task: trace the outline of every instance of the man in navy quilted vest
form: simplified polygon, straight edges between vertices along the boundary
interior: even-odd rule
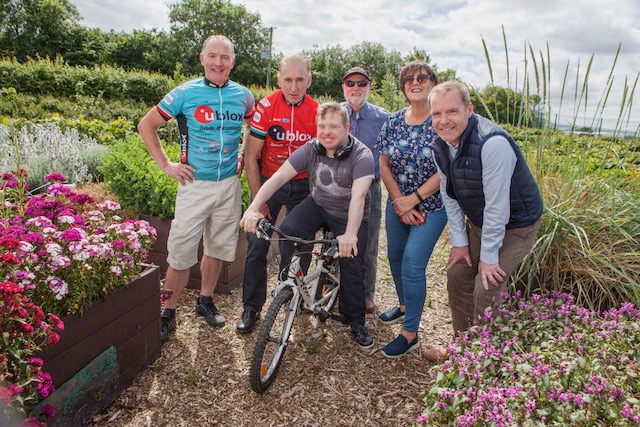
[[[467,86],[460,82],[448,81],[434,87],[429,96],[433,125],[439,137],[431,145],[436,156],[442,196],[449,220],[451,251],[448,261],[447,286],[455,334],[466,330],[487,308],[498,304],[502,293],[506,290],[509,278],[535,243],[543,209],[543,203],[537,185],[519,148],[511,136],[496,124],[474,113]],[[446,349],[438,348],[427,351],[427,357],[433,360],[440,360],[446,357]]]

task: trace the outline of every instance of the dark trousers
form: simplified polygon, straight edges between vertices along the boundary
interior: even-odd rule
[[[270,241],[258,238],[254,233],[247,233],[248,245],[246,257],[243,284],[243,302],[245,307],[260,311],[266,300],[267,280],[267,256],[270,245]],[[275,222],[282,208],[286,207],[289,213],[293,208],[306,198],[309,193],[309,184],[307,179],[300,179],[287,182],[273,194],[267,203],[272,217],[270,221]],[[302,264],[306,272],[311,259],[311,254],[304,256]],[[267,179],[262,177],[263,184]],[[281,270],[283,265],[281,262]]]
[[[340,279],[341,285],[339,295],[339,310],[347,319],[349,324],[356,325],[365,325],[365,309],[364,258],[367,246],[368,230],[367,217],[363,219],[358,231],[358,256],[351,258],[340,258]],[[317,231],[325,223],[336,236],[343,235],[346,229],[347,220],[332,216],[315,202],[312,197],[309,196],[292,210],[287,216],[280,228],[287,234],[293,236],[306,236]],[[280,251],[282,261],[281,265],[285,266],[289,263],[294,251],[294,244],[283,240],[280,244]]]

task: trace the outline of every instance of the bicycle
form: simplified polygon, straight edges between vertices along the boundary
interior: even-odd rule
[[[331,313],[338,297],[340,285],[338,242],[330,231],[323,229],[323,239],[306,240],[287,235],[267,220],[262,218],[258,223],[257,236],[267,240],[287,240],[294,243],[294,252],[285,279],[280,275],[273,293],[274,298],[269,307],[258,334],[252,358],[249,377],[251,388],[258,393],[266,391],[274,380],[285,352],[295,318],[304,312],[314,313],[322,323],[331,318],[342,320],[340,315]],[[304,276],[299,262],[303,246],[322,244],[322,250],[316,253],[316,263],[314,268]],[[269,237],[269,231],[275,232],[280,238]]]

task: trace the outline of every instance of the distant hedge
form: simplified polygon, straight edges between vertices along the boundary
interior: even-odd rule
[[[37,59],[22,63],[12,59],[1,59],[0,64],[0,88],[13,88],[19,93],[38,95],[54,95],[58,97],[68,97],[82,95],[118,100],[131,100],[142,101],[150,105],[154,105],[167,93],[173,88],[172,78],[159,74],[152,74],[144,71],[136,72],[128,72],[121,69],[103,65],[90,68],[82,66],[68,66],[61,60]]]

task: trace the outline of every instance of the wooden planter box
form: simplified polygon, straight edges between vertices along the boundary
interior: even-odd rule
[[[46,349],[40,357],[45,361],[43,371],[50,373],[57,391],[40,404],[51,404],[56,410],[56,417],[47,424],[51,426],[73,426],[86,425],[95,416],[111,404],[124,388],[129,386],[137,375],[160,356],[161,346],[159,338],[160,290],[159,267],[151,266],[136,279],[117,289],[104,299],[97,301],[81,315],[74,314],[63,318],[65,329],[60,335],[60,341],[55,345]]]
[[[238,237],[238,243],[235,260],[232,262],[223,262],[221,270],[215,290],[216,293],[228,293],[242,285],[247,245],[247,240],[243,231],[241,230]],[[140,218],[149,222],[157,231],[157,239],[150,251],[148,262],[159,265],[161,278],[165,277],[168,266],[166,259],[167,257],[167,243],[169,232],[171,225],[171,219],[160,220],[158,217],[146,215],[140,215]],[[200,265],[198,263],[190,269],[190,278],[187,287],[191,289],[199,289],[201,281]],[[203,248],[202,243],[200,243],[198,258],[202,258]]]

